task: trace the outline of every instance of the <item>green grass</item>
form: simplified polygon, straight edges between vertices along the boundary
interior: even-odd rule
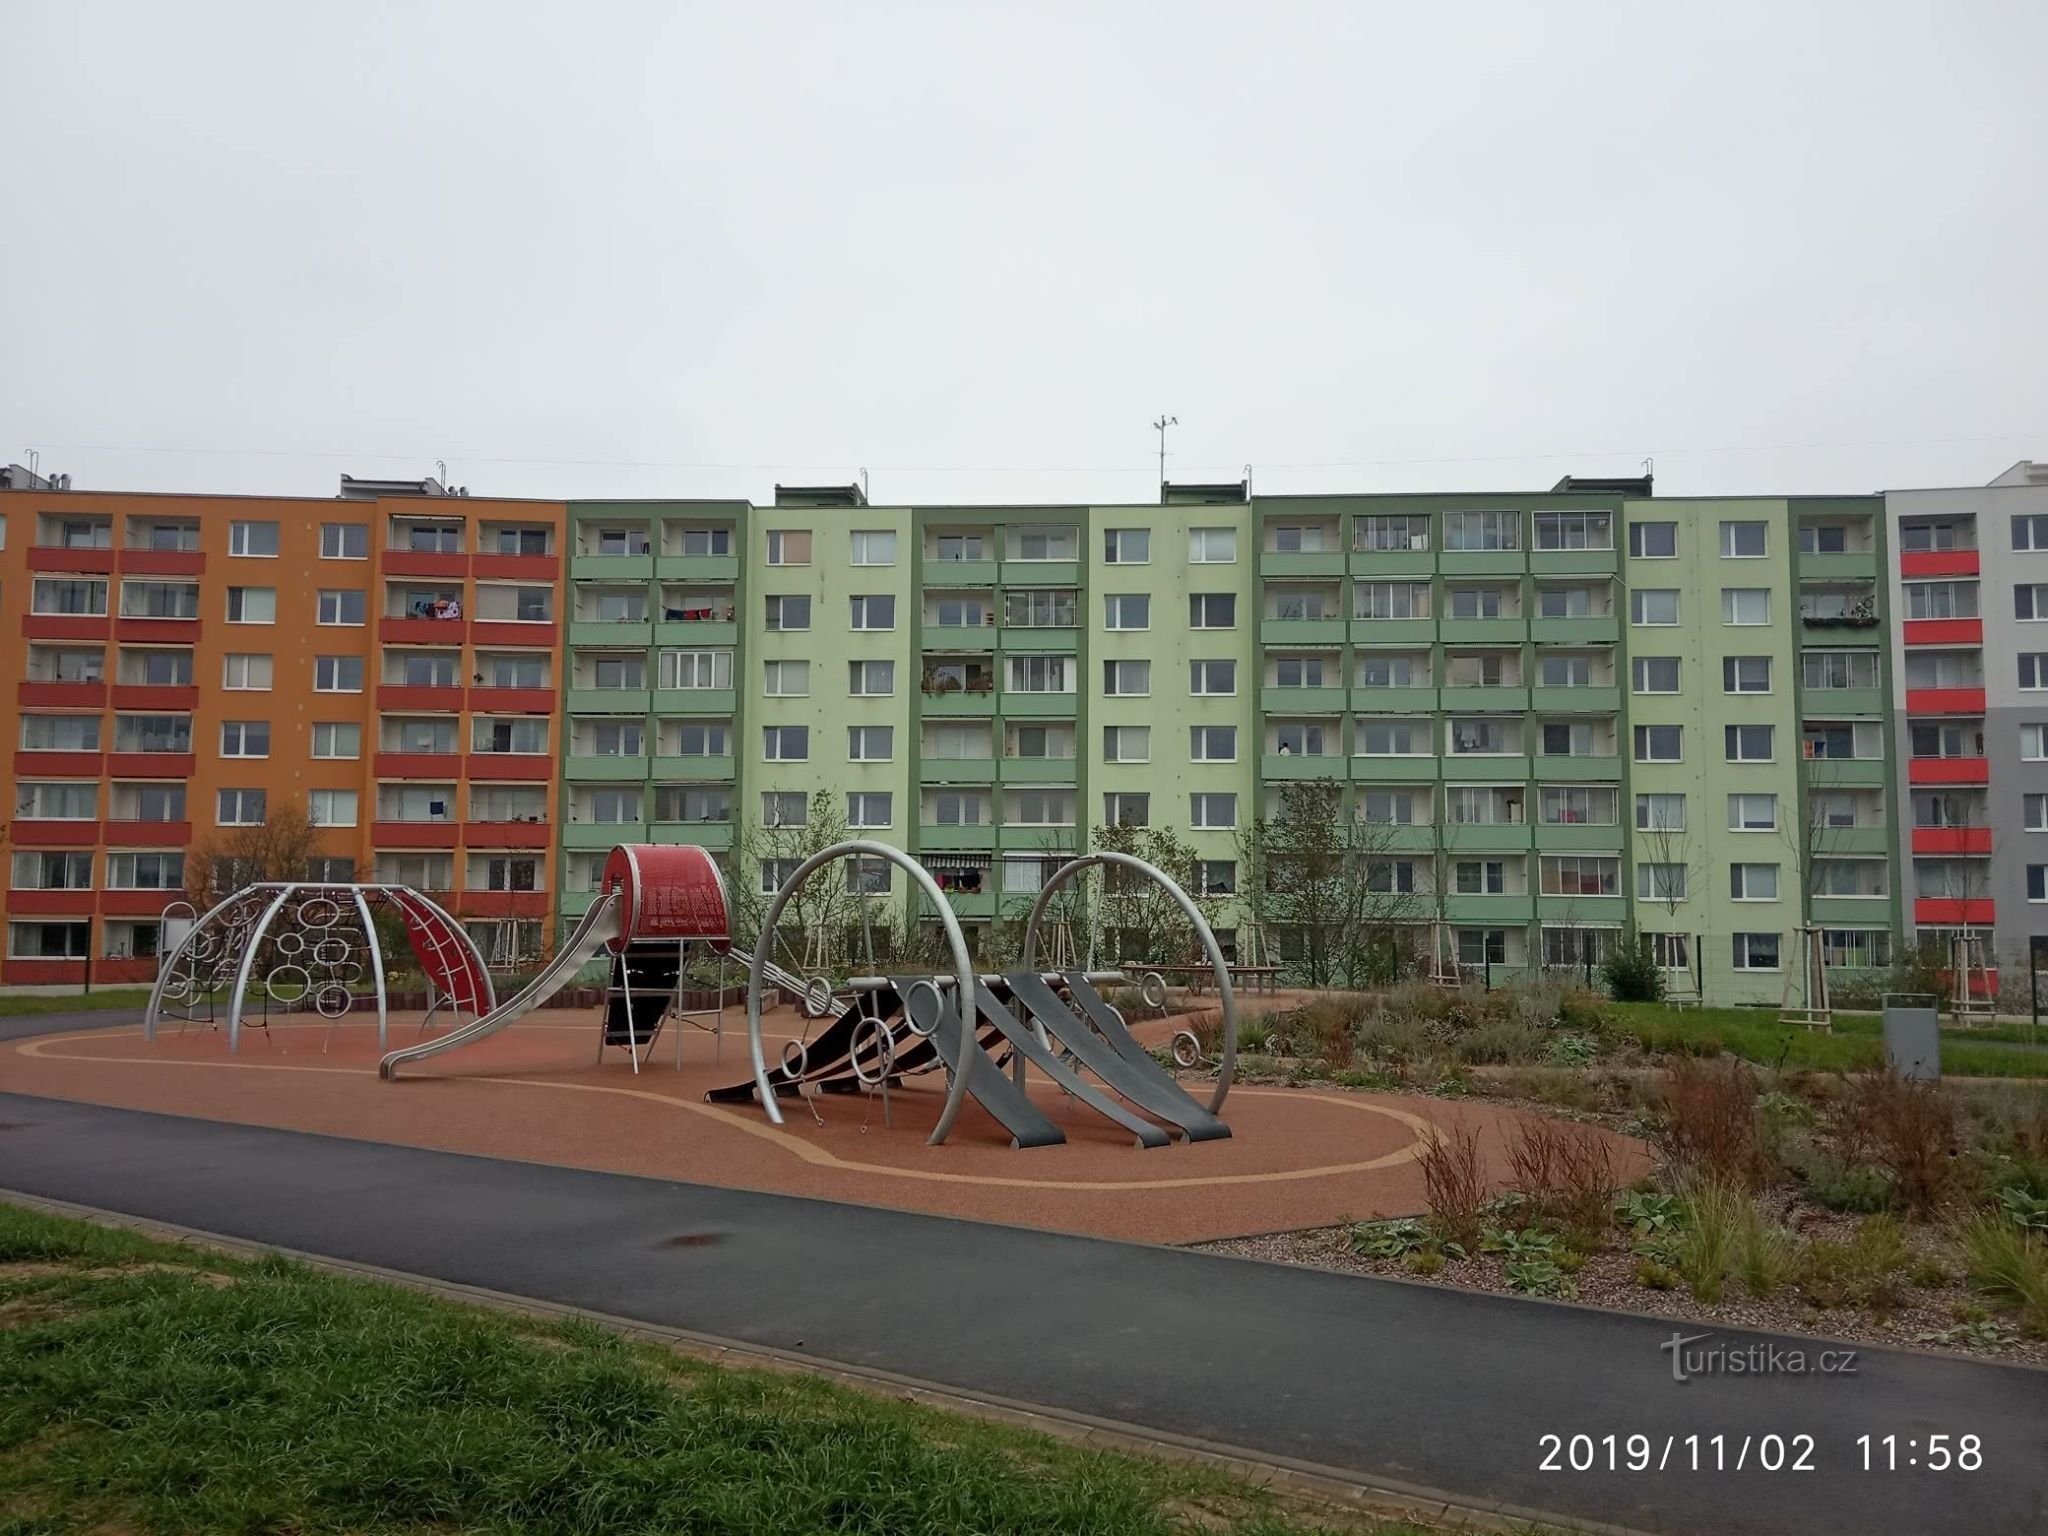
[[[1882,1066],[1884,1059],[1880,1020],[1872,1015],[1837,1016],[1834,1033],[1821,1033],[1796,1025],[1780,1025],[1773,1011],[1729,1008],[1675,1009],[1655,1004],[1610,1004],[1611,1028],[1654,1053],[1733,1054],[1761,1064],[1832,1070],[1863,1070]],[[1944,1072],[1951,1075],[2048,1079],[2048,1052],[2018,1049],[1985,1038],[1981,1031],[1948,1031],[1943,1035],[1942,1060]]]
[[[1312,1530],[1265,1492],[1209,1469],[1106,1453],[789,1374],[716,1368],[582,1324],[532,1323],[331,1275],[283,1260],[233,1261],[0,1205],[0,1536],[86,1536],[90,1533],[454,1533],[803,1532],[1284,1532]],[[1418,1528],[1372,1526],[1382,1536]]]
[[[146,1006],[150,993],[147,987],[115,987],[94,990],[90,993],[70,992],[55,994],[0,994],[0,1017],[132,1008],[139,1011]]]

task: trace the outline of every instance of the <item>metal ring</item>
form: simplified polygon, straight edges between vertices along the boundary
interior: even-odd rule
[[[1182,1030],[1175,1033],[1171,1041],[1172,1059],[1179,1068],[1192,1068],[1198,1066],[1204,1059],[1199,1039],[1192,1031]]]
[[[264,984],[266,995],[274,1002],[284,1005],[293,1005],[305,1000],[311,988],[311,978],[302,966],[288,964],[274,969],[266,976]],[[281,978],[295,973],[298,979],[298,988],[288,996],[280,995],[279,982]]]
[[[297,910],[297,920],[303,926],[315,928],[330,928],[340,921],[341,912],[337,903],[328,897],[316,896],[301,903]]]
[[[190,958],[195,961],[210,961],[219,955],[219,941],[213,931],[203,931],[194,937],[189,952]]]
[[[351,946],[347,940],[337,937],[329,937],[318,940],[313,951],[313,959],[318,963],[330,967],[339,965],[350,958]]]
[[[181,1003],[188,1000],[194,995],[196,978],[182,969],[170,971],[164,982],[164,997],[167,1002]]]
[[[337,983],[329,983],[320,987],[315,994],[314,1005],[317,1012],[323,1017],[330,1019],[338,1019],[348,1014],[353,1008],[353,995],[348,988]]]
[[[364,976],[364,967],[360,961],[351,958],[332,965],[331,970],[334,979],[345,984],[353,984],[362,980]]]
[[[913,983],[907,990],[904,997],[904,1010],[907,1027],[916,1035],[927,1038],[935,1033],[943,1021],[944,1004],[943,995],[935,982],[921,979]],[[933,1001],[933,1015],[930,1022],[921,1026],[914,1004],[921,991],[928,993]]]
[[[869,1016],[856,1025],[851,1037],[849,1055],[856,1078],[865,1086],[877,1086],[892,1074],[896,1052],[894,1032],[886,1022]],[[862,1067],[861,1051],[869,1033],[873,1034],[878,1065],[872,1076]]]
[[[287,956],[298,956],[305,950],[305,941],[300,933],[288,930],[277,934],[273,942],[278,953]]]
[[[808,1017],[814,1019],[823,1017],[829,1010],[833,1001],[833,991],[829,979],[823,976],[815,976],[808,982],[800,1001],[801,1010]]]
[[[1146,973],[1141,979],[1139,987],[1140,996],[1147,1006],[1154,1008],[1164,1008],[1168,999],[1168,988],[1164,976],[1155,971]]]
[[[781,1070],[786,1078],[793,1081],[802,1079],[808,1071],[808,1047],[803,1041],[792,1039],[786,1041],[782,1051],[781,1062]],[[797,1063],[793,1069],[791,1065],[791,1052],[796,1052]]]

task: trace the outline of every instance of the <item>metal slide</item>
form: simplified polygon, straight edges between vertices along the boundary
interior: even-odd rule
[[[970,1048],[964,1063],[959,1060],[959,1034],[949,1021],[943,1020],[927,1038],[952,1072],[967,1072],[967,1090],[985,1110],[1009,1131],[1015,1148],[1064,1144],[1064,1133],[1034,1105],[1022,1089],[1005,1076],[983,1048]],[[900,996],[909,999],[914,978],[891,978]]]
[[[1114,1123],[1131,1131],[1142,1148],[1167,1147],[1171,1138],[1159,1126],[1129,1110],[1076,1073],[1045,1047],[1033,1030],[1018,1021],[982,980],[978,980],[976,1002],[982,1019],[994,1025],[1008,1044],[1064,1091]]]
[[[1192,1142],[1229,1138],[1230,1128],[1191,1098],[1171,1076],[1141,1048],[1108,1010],[1108,1005],[1077,972],[1063,973],[1075,999],[1089,1015],[1089,1023],[1082,1022],[1036,971],[1016,971],[1003,977],[1018,1002],[1048,1033],[1121,1096],[1149,1114],[1181,1128]]]
[[[608,944],[618,936],[618,895],[604,894],[588,909],[581,922],[531,984],[481,1017],[442,1036],[388,1053],[380,1063],[380,1077],[395,1079],[399,1065],[449,1052],[488,1037],[546,1003]]]

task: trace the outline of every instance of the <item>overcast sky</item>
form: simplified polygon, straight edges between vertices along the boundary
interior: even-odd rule
[[[449,475],[480,494],[769,496],[772,484],[870,477],[875,501],[1151,499],[1157,414],[1174,413],[1169,478],[1235,478],[1248,462],[1261,491],[1548,487],[1561,473],[1630,474],[1650,455],[1667,494],[1820,491],[1981,482],[2019,457],[2047,458],[2048,7],[2038,0],[1678,5],[916,4],[117,4],[0,0],[0,138],[9,174],[0,212],[0,462],[33,448],[88,487],[331,494],[337,475]]]

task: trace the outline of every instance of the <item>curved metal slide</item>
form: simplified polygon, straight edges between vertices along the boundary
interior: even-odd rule
[[[592,904],[579,924],[552,959],[526,988],[470,1023],[438,1037],[388,1053],[380,1060],[380,1077],[394,1079],[399,1066],[461,1048],[494,1034],[547,1002],[619,934],[619,897],[608,893]]]

